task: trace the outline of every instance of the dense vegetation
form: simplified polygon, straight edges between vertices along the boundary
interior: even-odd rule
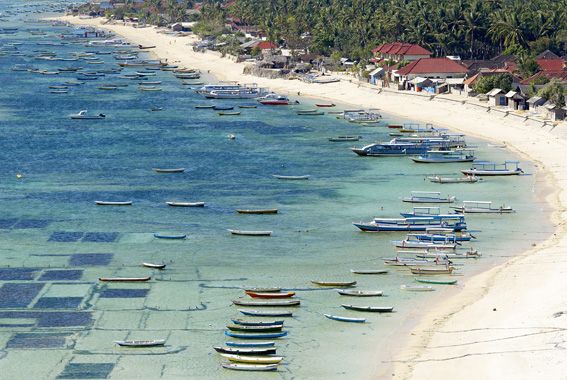
[[[248,24],[261,26],[273,41],[284,40],[293,48],[309,47],[312,52],[330,54],[335,51],[352,58],[367,58],[374,47],[381,42],[402,41],[420,44],[440,56],[451,54],[474,59],[490,58],[504,51],[533,55],[548,49],[563,55],[567,48],[567,0],[238,0],[228,11]],[[214,4],[215,0],[206,0],[205,4]]]

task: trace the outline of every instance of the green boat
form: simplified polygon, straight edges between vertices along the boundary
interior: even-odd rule
[[[423,283],[433,284],[448,285],[453,285],[457,283],[457,280],[441,280],[437,279],[421,278],[417,278],[416,276],[415,280],[418,282]]]

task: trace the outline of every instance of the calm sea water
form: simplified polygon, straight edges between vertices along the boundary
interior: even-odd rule
[[[400,234],[362,234],[350,223],[380,215],[393,217],[410,207],[399,200],[413,190],[439,190],[464,200],[488,200],[511,205],[519,211],[513,215],[468,217],[469,226],[479,238],[473,245],[483,253],[483,259],[465,263],[462,279],[518,253],[550,234],[544,202],[535,195],[537,175],[529,162],[521,163],[528,175],[515,178],[494,178],[475,185],[436,185],[423,180],[427,174],[455,174],[466,165],[418,165],[405,158],[359,158],[348,149],[352,143],[330,143],[328,137],[347,134],[364,136],[359,145],[389,138],[386,123],[408,122],[384,115],[384,123],[373,127],[350,124],[331,115],[313,117],[296,115],[296,110],[314,107],[307,99],[295,106],[243,109],[240,116],[218,116],[215,110],[193,108],[203,104],[243,104],[251,101],[207,101],[170,73],[158,71],[149,81],[161,81],[162,92],[140,92],[137,80],[121,79],[120,75],[137,71],[131,68],[70,88],[67,94],[50,93],[49,87],[77,78],[76,72],[48,75],[10,70],[21,63],[54,72],[63,67],[82,67],[84,72],[118,68],[113,55],[96,55],[103,63],[36,60],[43,51],[65,58],[81,52],[114,52],[122,48],[92,47],[58,38],[72,29],[35,21],[43,12],[56,10],[54,3],[37,1],[14,5],[12,1],[0,0],[0,41],[0,189],[0,350],[0,372],[8,378],[314,378],[367,378],[376,361],[388,356],[393,331],[406,324],[409,313],[427,306],[432,294],[402,293],[400,285],[414,280],[407,270],[392,269],[388,275],[354,277],[349,269],[383,267],[380,258],[395,255],[390,241],[404,237]],[[230,301],[242,295],[241,286],[274,286],[297,291],[302,305],[286,324],[289,336],[277,342],[278,353],[287,357],[276,374],[242,374],[224,370],[212,346],[225,343],[224,326],[239,313]],[[384,290],[385,297],[370,300],[342,299],[334,290],[316,288],[309,280],[357,280],[359,289]],[[396,313],[366,316],[369,323],[360,326],[325,320],[323,313],[360,317],[339,307],[341,303],[395,306]],[[114,339],[168,339],[164,348],[127,350],[113,346]],[[516,158],[510,152],[470,139],[481,159],[497,161]],[[99,284],[98,276],[154,276],[148,284]],[[226,229],[274,230],[271,238],[233,238]],[[235,208],[279,208],[279,215],[237,215]],[[108,115],[105,120],[71,120],[68,116],[83,109]],[[206,208],[171,208],[165,201],[205,201]],[[187,233],[187,240],[166,241],[153,238],[155,232]],[[94,200],[133,201],[132,207],[96,207]],[[310,181],[278,181],[271,174],[311,175]],[[154,167],[186,167],[183,174],[155,174]],[[168,264],[166,271],[156,272],[139,265],[144,261]],[[111,92],[96,88],[105,83],[128,85]],[[151,112],[151,107],[163,107],[163,111]]]

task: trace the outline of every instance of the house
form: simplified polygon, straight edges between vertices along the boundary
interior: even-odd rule
[[[179,22],[172,24],[170,27],[172,31],[179,32],[190,32],[195,23],[196,22]]]
[[[507,99],[504,93],[501,89],[496,88],[492,90],[486,94],[488,96],[489,102],[490,102],[496,106],[506,106],[507,104]]]
[[[374,55],[374,61],[377,62],[383,60],[391,60],[399,62],[402,61],[415,61],[424,58],[430,58],[433,53],[419,45],[400,42],[393,42],[380,45],[371,51]]]
[[[535,60],[542,71],[560,71],[565,69],[565,63],[563,59],[562,58],[559,58],[555,59],[541,59]]]
[[[541,106],[546,103],[547,100],[544,98],[538,96],[534,96],[527,100],[527,103],[530,110],[536,110]]]
[[[509,91],[509,92],[505,94],[505,96],[507,100],[507,104],[513,108],[515,110],[524,110],[526,107],[526,100],[524,96],[518,92],[514,91]]]
[[[554,104],[549,101],[547,101],[542,107],[545,111],[546,112],[546,116],[553,121],[557,121],[565,119],[566,112],[565,108],[559,106]]]
[[[382,67],[378,67],[369,72],[369,83],[376,85],[378,84],[378,80],[382,79],[386,74],[386,70]]]
[[[536,60],[545,59],[560,59],[561,57],[554,53],[549,50],[545,50],[545,51],[536,56]]]
[[[262,54],[265,55],[270,53],[274,50],[278,48],[278,46],[272,42],[268,41],[260,41],[255,47],[259,48],[260,49]]]
[[[406,65],[393,74],[398,77],[400,82],[408,81],[418,77],[423,77],[431,79],[462,78],[465,78],[468,69],[456,61],[451,60],[447,58],[421,58]]]

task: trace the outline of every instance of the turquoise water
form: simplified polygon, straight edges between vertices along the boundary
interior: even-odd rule
[[[17,63],[54,71],[59,67],[80,66],[90,71],[117,68],[113,55],[96,55],[106,63],[94,66],[83,60],[72,62],[34,60],[42,49],[66,58],[77,52],[118,50],[71,43],[51,47],[44,42],[61,42],[58,36],[70,29],[33,21],[40,13],[15,13],[24,10],[45,10],[46,2],[27,3],[22,9],[0,0],[0,12],[13,9],[0,23],[0,28],[18,26],[16,34],[0,34],[0,156],[1,160],[0,275],[0,372],[11,378],[339,378],[365,378],[381,358],[387,357],[390,335],[416,307],[427,307],[428,294],[401,293],[399,285],[413,282],[407,271],[392,269],[388,275],[355,277],[350,268],[382,267],[381,257],[394,256],[390,240],[402,238],[402,234],[360,234],[350,223],[378,216],[392,216],[411,207],[399,200],[413,190],[439,190],[465,200],[486,200],[510,204],[519,211],[515,215],[467,217],[469,225],[480,238],[474,244],[485,256],[463,267],[465,277],[521,252],[550,233],[544,204],[536,195],[534,169],[528,162],[521,165],[530,175],[514,178],[496,178],[474,185],[436,185],[423,180],[427,174],[453,174],[466,165],[418,165],[405,158],[378,159],[357,157],[349,149],[352,143],[330,143],[328,137],[353,133],[364,137],[357,145],[389,139],[387,128],[352,125],[329,115],[319,117],[297,116],[295,111],[312,107],[311,101],[300,99],[300,106],[243,109],[240,116],[218,116],[215,111],[194,109],[195,105],[218,103],[236,105],[243,101],[207,101],[169,73],[159,72],[148,80],[160,80],[163,92],[141,92],[135,82],[111,74],[70,89],[68,94],[50,94],[48,86],[76,79],[77,74],[44,75],[10,70]],[[296,291],[303,304],[286,324],[289,336],[277,342],[278,353],[287,357],[276,374],[235,373],[220,368],[221,360],[211,347],[224,343],[224,325],[239,314],[230,301],[242,295],[241,286],[276,286]],[[385,297],[363,301],[341,298],[334,290],[317,288],[309,282],[313,280],[359,280],[358,288],[384,290]],[[323,313],[360,317],[356,312],[342,310],[340,303],[394,305],[396,313],[367,316],[369,323],[356,326],[325,320]],[[127,350],[113,346],[114,339],[168,339],[164,348]],[[498,161],[515,158],[510,152],[471,139],[482,159]],[[141,284],[99,284],[98,276],[154,276],[150,282]],[[271,238],[231,237],[227,228],[275,231]],[[235,208],[273,208],[279,208],[279,215],[237,215]],[[108,115],[105,120],[71,120],[68,116],[83,109]],[[164,202],[169,201],[206,201],[206,208],[169,208]],[[165,241],[153,238],[153,232],[187,233],[187,240]],[[277,181],[271,174],[312,175],[309,181]],[[94,200],[133,201],[132,207],[99,207]],[[183,174],[155,174],[153,167],[186,167]],[[143,261],[168,263],[166,271],[156,272],[140,266]],[[113,92],[96,89],[102,83],[129,84]],[[384,116],[384,124],[407,121]],[[153,106],[164,107],[162,112],[149,111]],[[40,29],[45,35],[29,33]]]

